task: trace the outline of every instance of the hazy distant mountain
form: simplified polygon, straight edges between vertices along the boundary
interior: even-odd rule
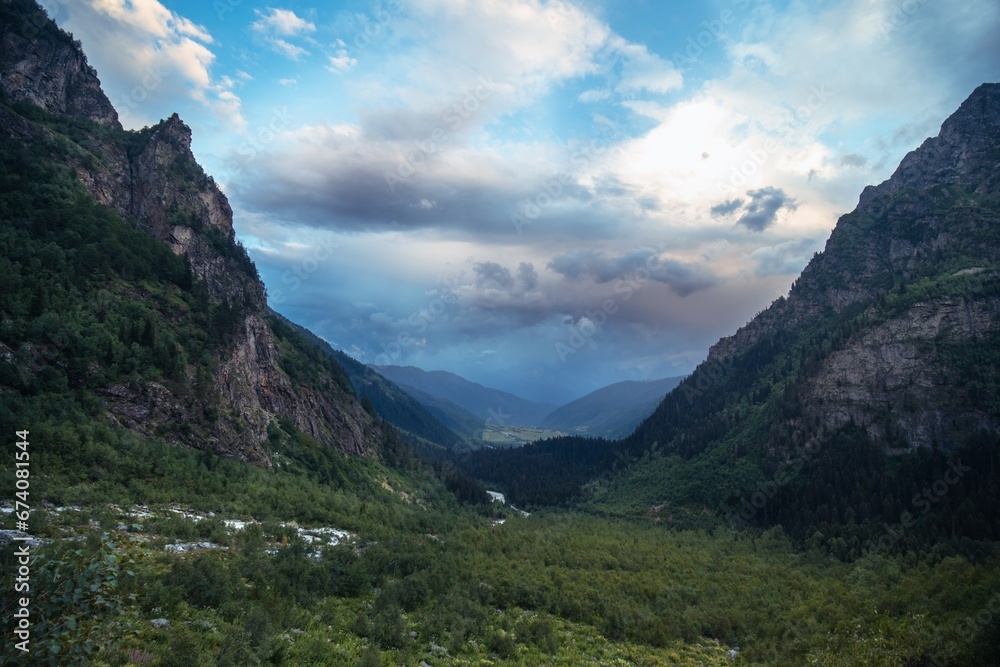
[[[449,449],[461,448],[464,442],[463,438],[409,393],[384,377],[370,367],[335,349],[324,340],[303,327],[292,323],[275,312],[274,316],[279,318],[298,332],[327,356],[333,358],[346,373],[352,388],[360,399],[368,398],[378,415],[398,428],[417,437]]]
[[[485,420],[479,418],[464,408],[447,399],[433,395],[402,383],[393,384],[419,404],[439,421],[455,432],[471,436],[478,439],[482,436]]]
[[[571,432],[577,434],[618,439],[631,434],[640,423],[654,411],[665,395],[683,380],[683,376],[655,380],[619,382],[600,389],[558,408],[545,417],[539,425],[544,428]]]
[[[401,386],[412,388],[438,398],[443,398],[470,412],[473,416],[484,421],[507,425],[536,426],[557,406],[530,401],[512,394],[478,384],[446,371],[427,371],[411,366],[375,366],[376,371]]]

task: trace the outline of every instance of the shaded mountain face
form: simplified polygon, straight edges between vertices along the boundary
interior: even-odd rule
[[[580,435],[618,439],[629,436],[640,423],[654,411],[666,394],[679,384],[683,377],[674,377],[656,380],[619,382],[597,390],[558,408],[545,417],[539,425],[543,428],[565,431]]]
[[[231,209],[225,196],[193,158],[190,129],[176,116],[139,131],[125,132],[78,44],[48,20],[34,1],[2,0],[0,90],[0,140],[8,160],[5,188],[34,196],[36,187],[66,194],[64,199],[49,196],[31,210],[19,210],[19,199],[6,210],[44,255],[46,243],[57,246],[69,262],[64,271],[87,277],[86,288],[51,325],[58,331],[39,334],[36,319],[46,313],[10,309],[3,314],[12,324],[2,340],[20,377],[30,385],[45,366],[64,365],[69,350],[53,343],[53,337],[71,332],[86,339],[78,343],[105,346],[103,357],[95,354],[89,379],[69,378],[69,386],[86,385],[98,394],[106,419],[147,436],[162,435],[172,440],[254,461],[268,460],[269,431],[278,421],[344,453],[375,455],[384,434],[374,418],[360,407],[340,366],[315,350],[299,334],[268,315],[264,288],[251,261],[235,239]],[[146,366],[125,374],[114,350],[136,345],[131,354],[161,355],[170,372]],[[172,283],[154,272],[149,280],[137,280],[153,261],[141,253],[158,253],[165,247],[176,260],[158,260],[161,265],[177,264],[184,275]],[[106,325],[107,317],[127,307],[136,311],[123,319],[142,318],[137,336],[126,324]],[[15,273],[27,289],[45,290],[54,285],[33,285],[34,277]],[[94,228],[74,228],[75,216],[94,217]],[[158,243],[148,247],[130,235],[137,229]],[[125,256],[140,267],[134,271],[117,268]],[[35,179],[19,179],[19,171],[37,170]],[[122,254],[119,238],[139,255]],[[94,232],[93,243],[81,237]]]
[[[798,364],[794,383],[801,415],[783,421],[783,433],[797,443],[809,439],[819,427],[831,432],[851,424],[864,428],[871,438],[889,448],[956,447],[982,428],[995,433],[1000,421],[995,404],[996,370],[973,350],[988,351],[1000,331],[1000,303],[996,289],[1000,267],[1000,85],[984,83],[942,126],[940,134],[906,156],[888,181],[865,189],[855,211],[840,218],[824,250],[805,268],[786,299],[780,299],[734,335],[714,345],[705,364],[690,380],[691,387],[712,383],[705,374],[735,363],[769,340],[798,338],[813,328],[817,333],[835,322],[840,331],[808,353],[810,358]]]
[[[447,450],[462,448],[465,444],[461,436],[443,423],[414,397],[367,366],[341,351],[333,349],[327,342],[301,326],[289,322],[279,315],[274,314],[304,337],[326,356],[334,359],[347,375],[353,389],[363,403],[366,398],[379,416],[404,432]]]
[[[3,0],[0,4],[0,88],[10,102],[27,101],[49,112],[90,120],[101,125],[121,129],[117,113],[103,92],[96,72],[88,63],[79,45],[70,39],[30,0]]]
[[[390,366],[376,366],[376,370],[387,378],[405,388],[412,388],[438,398],[443,398],[471,413],[475,418],[500,425],[537,426],[542,419],[557,406],[538,403],[466,380],[457,375],[443,371],[427,371],[414,367]]]
[[[898,477],[900,470],[938,450],[960,456],[976,443],[995,440],[1000,426],[1000,185],[1000,84],[983,84],[944,122],[940,134],[906,156],[890,180],[864,190],[856,210],[840,218],[825,248],[807,266],[790,291],[735,334],[713,345],[707,360],[670,395],[622,447],[630,461],[651,450],[662,460],[634,466],[620,475],[617,497],[630,485],[652,503],[664,496],[731,508],[765,486],[779,498],[751,516],[793,521],[780,508],[808,503],[801,516],[870,517],[874,507],[887,507],[885,521],[899,517],[901,489],[917,480]]]

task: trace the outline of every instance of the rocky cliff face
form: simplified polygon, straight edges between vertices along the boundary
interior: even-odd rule
[[[268,425],[276,417],[285,417],[314,439],[346,453],[373,455],[382,437],[380,428],[351,395],[334,381],[326,382],[323,389],[293,383],[281,366],[282,348],[268,321],[264,287],[242,248],[235,241],[232,210],[225,196],[199,166],[191,151],[191,131],[176,114],[155,126],[136,132],[123,131],[95,73],[74,41],[50,22],[34,3],[21,0],[0,0],[0,46],[0,88],[7,103],[27,102],[51,113],[93,122],[94,130],[72,155],[63,158],[95,198],[188,260],[193,275],[202,281],[213,304],[224,305],[238,314],[239,322],[229,343],[216,359],[213,388],[219,408],[215,419],[191,436],[189,445],[208,446],[228,455],[263,462]],[[164,386],[153,383],[143,386],[113,385],[103,392],[112,418],[149,435],[164,422],[201,424]],[[16,107],[0,106],[0,131],[27,146],[39,145],[53,130],[18,113]]]
[[[1000,301],[995,294],[1000,253],[1000,84],[983,84],[942,126],[940,134],[906,156],[890,179],[864,190],[856,210],[840,219],[824,250],[806,267],[787,297],[779,300],[731,337],[720,340],[710,351],[708,365],[731,362],[759,342],[775,335],[812,328],[843,314],[848,307],[864,307],[849,336],[814,365],[803,383],[804,416],[791,425],[795,439],[807,438],[808,423],[834,430],[851,422],[864,427],[875,440],[887,441],[891,434],[913,447],[954,443],[981,428],[996,432],[1000,423],[976,405],[961,374],[940,350],[975,341],[988,341],[1000,334]],[[968,289],[970,279],[980,287]]]
[[[50,112],[88,119],[100,124],[120,128],[117,112],[103,92],[96,72],[88,63],[78,44],[57,28],[31,0],[0,0],[0,90],[12,101],[28,101]]]

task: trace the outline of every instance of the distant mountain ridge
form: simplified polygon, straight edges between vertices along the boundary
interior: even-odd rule
[[[543,428],[566,431],[579,435],[617,439],[630,435],[640,423],[654,411],[665,395],[683,380],[683,376],[655,380],[635,381],[625,381],[609,385],[559,407],[544,418],[539,425]]]
[[[335,349],[324,340],[307,329],[291,322],[276,313],[274,313],[319,349],[322,353],[335,360],[348,376],[352,388],[360,399],[369,401],[379,416],[405,432],[446,449],[463,448],[466,444],[465,439],[440,420],[418,400],[370,367]]]
[[[477,419],[502,425],[535,426],[558,406],[534,402],[500,390],[490,388],[445,371],[427,371],[411,366],[386,366],[373,367],[382,375],[405,388],[409,387],[433,396],[443,398],[468,411]]]

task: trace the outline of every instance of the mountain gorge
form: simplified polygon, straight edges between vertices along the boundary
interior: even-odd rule
[[[375,369],[395,383],[418,396],[427,395],[448,401],[469,413],[478,420],[501,425],[536,426],[557,406],[534,402],[506,392],[481,385],[445,371],[424,371],[415,367],[379,366]]]

